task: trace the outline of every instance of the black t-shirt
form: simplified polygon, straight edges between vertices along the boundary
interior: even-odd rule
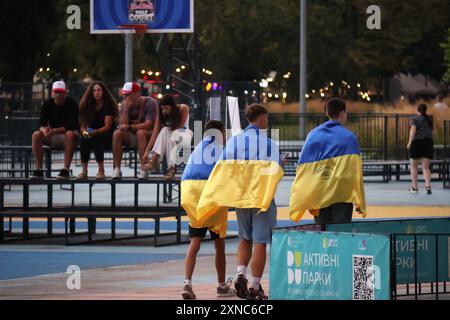
[[[44,127],[48,126],[53,129],[64,127],[67,130],[77,130],[79,126],[78,123],[78,103],[72,98],[66,97],[64,104],[60,106],[57,106],[52,99],[45,101],[43,105],[41,110],[40,121],[40,126]]]
[[[416,115],[411,118],[411,126],[415,126],[416,128],[416,133],[414,138],[412,139],[415,140],[428,139],[432,139],[433,137],[432,133],[433,127],[433,120],[429,115],[428,117],[423,115]]]
[[[105,126],[105,117],[108,116],[113,116],[114,118],[114,110],[112,105],[103,105],[101,109],[95,112],[93,116],[93,120],[88,124],[88,128],[99,129]],[[113,118],[113,123],[111,127],[111,132],[113,132],[116,128],[115,118],[114,120]]]

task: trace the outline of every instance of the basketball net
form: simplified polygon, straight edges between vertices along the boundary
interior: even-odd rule
[[[134,43],[136,43],[136,47],[139,48],[141,47],[142,41],[148,29],[148,25],[146,24],[128,24],[124,25],[121,25],[117,27],[120,30],[123,37],[125,40],[126,34],[131,34],[133,35]]]

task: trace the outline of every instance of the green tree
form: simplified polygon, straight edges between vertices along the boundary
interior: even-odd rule
[[[442,48],[445,50],[445,56],[444,58],[446,66],[446,72],[443,78],[444,81],[448,83],[450,83],[450,28],[448,31],[448,35],[447,42],[442,44]]]
[[[0,77],[3,82],[30,82],[39,65],[40,57],[45,56],[50,44],[52,31],[58,21],[57,8],[54,0],[39,0],[41,1],[27,0],[18,2],[13,0],[2,0],[0,4],[0,42],[2,45],[0,52]]]
[[[446,41],[446,32],[450,25],[450,2],[446,0],[415,0],[403,1],[381,0],[377,2],[382,11],[382,30],[368,30],[366,26],[366,9],[373,2],[368,0],[316,0],[308,2],[308,82],[310,88],[319,88],[326,81],[338,82],[342,80],[368,82],[380,86],[382,79],[398,72],[423,73],[440,80],[447,69],[444,63],[444,51],[449,49],[439,44]],[[0,40],[3,45],[0,51],[0,77],[4,81],[31,81],[33,74],[41,67],[51,67],[55,74],[66,79],[82,78],[87,75],[110,82],[122,81],[124,72],[124,41],[119,35],[89,35],[89,0],[27,0],[23,1],[3,0],[0,4]],[[257,1],[235,0],[219,1],[195,0],[195,29],[199,36],[206,67],[214,71],[214,77],[218,80],[245,81],[258,80],[272,70],[277,70],[281,74],[290,71],[293,77],[288,81],[290,97],[294,98],[298,91],[299,49],[299,0],[261,0]],[[156,36],[146,35],[139,50],[135,50],[135,72],[137,76],[142,67],[158,68],[158,61],[167,59],[166,54],[155,55]],[[66,27],[66,7],[71,4],[79,5],[82,10],[82,31],[69,31]]]

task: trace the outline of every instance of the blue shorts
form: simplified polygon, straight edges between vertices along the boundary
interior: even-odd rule
[[[254,243],[267,244],[271,243],[271,228],[275,228],[277,223],[277,209],[274,201],[273,200],[267,212],[262,212],[258,214],[259,209],[236,209],[239,238],[242,240],[252,241]]]

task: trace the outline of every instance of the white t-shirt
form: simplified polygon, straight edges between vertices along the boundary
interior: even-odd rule
[[[439,102],[435,104],[434,107],[436,109],[439,111],[445,111],[449,108],[445,103]]]

